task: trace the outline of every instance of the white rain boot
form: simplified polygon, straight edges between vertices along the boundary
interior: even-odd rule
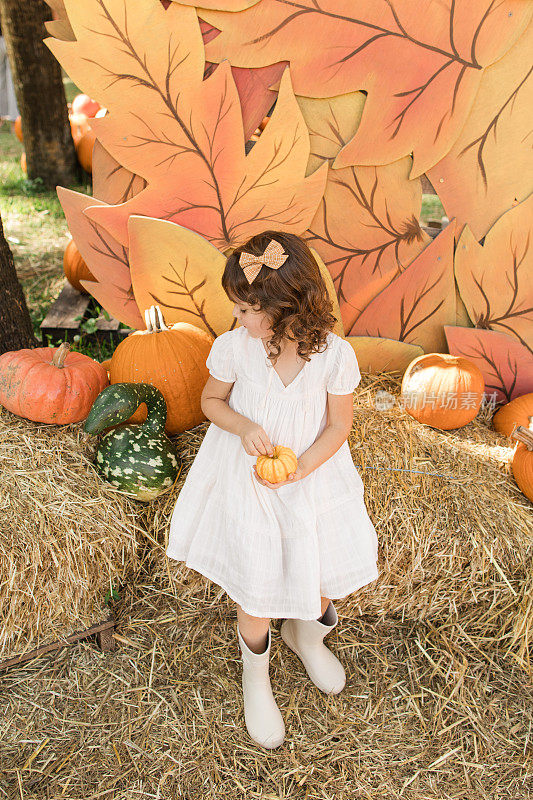
[[[250,650],[243,639],[237,623],[238,640],[242,655],[242,686],[243,690],[245,723],[250,737],[257,743],[268,748],[275,748],[283,743],[285,736],[285,728],[283,719],[272,693],[269,675],[269,663],[271,640],[271,632],[269,626],[266,650],[262,654],[257,654]]]
[[[291,650],[297,654],[302,661],[307,672],[313,683],[325,693],[337,694],[344,688],[346,681],[345,671],[341,663],[337,658],[323,643],[323,639],[338,624],[338,616],[334,606],[331,601],[322,618],[322,622],[317,620],[284,619],[280,631],[283,640]]]

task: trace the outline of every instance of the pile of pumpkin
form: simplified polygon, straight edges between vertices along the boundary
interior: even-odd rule
[[[126,494],[140,500],[149,500],[169,490],[181,472],[182,463],[174,445],[168,437],[188,430],[207,420],[201,409],[201,395],[208,376],[206,361],[214,339],[207,332],[189,323],[179,322],[167,328],[158,305],[145,310],[146,330],[134,331],[117,346],[111,359],[101,364],[84,354],[69,351],[71,346],[65,341],[59,348],[40,348],[11,351],[0,356],[0,404],[16,415],[38,422],[60,425],[85,421],[84,430],[92,434],[104,433],[96,450],[95,467],[101,477]],[[436,398],[454,396],[460,406],[454,410],[428,402],[405,404],[405,410],[419,422],[441,430],[457,429],[466,425],[476,417],[484,396],[485,384],[481,371],[466,358],[431,352],[414,359],[403,376],[401,388],[402,398],[415,395]],[[511,464],[513,476],[524,495],[533,501],[533,392],[514,399],[499,409],[493,418],[494,429],[516,441]],[[296,467],[297,459],[289,448],[276,446],[273,457],[260,456],[256,465],[259,475],[272,483],[285,480]]]
[[[83,168],[88,174],[92,174],[92,154],[96,136],[90,125],[90,118],[100,117],[106,115],[106,109],[101,107],[99,103],[85,94],[78,94],[68,106],[68,114],[73,138],[79,162]],[[23,143],[22,123],[20,115],[14,121],[14,131],[18,139]],[[24,151],[21,156],[21,169],[27,173],[26,154]]]

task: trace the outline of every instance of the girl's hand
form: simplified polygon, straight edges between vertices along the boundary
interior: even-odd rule
[[[258,424],[250,420],[243,429],[240,435],[241,440],[246,453],[255,456],[264,455],[273,456],[274,449],[265,430]]]
[[[260,477],[254,463],[253,468],[255,479],[263,485],[269,488],[276,489],[280,487],[289,483],[293,483],[298,480],[299,480],[306,476],[303,470],[298,464],[294,473],[290,473],[287,480],[281,481],[276,483],[272,483]]]

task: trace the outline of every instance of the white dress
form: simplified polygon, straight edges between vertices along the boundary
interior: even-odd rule
[[[167,556],[180,561],[219,585],[247,613],[257,617],[315,619],[321,615],[321,595],[333,599],[341,598],[378,578],[377,558],[378,544],[376,532],[365,507],[363,483],[354,465],[347,441],[325,462],[299,481],[272,489],[257,482],[252,470],[257,457],[245,453],[240,437],[211,423],[183,484],[171,518]],[[217,336],[206,361],[210,374],[221,381],[234,382],[228,401],[231,408],[263,426],[273,446],[289,446],[299,458],[325,429],[327,414],[327,394],[350,394],[361,380],[355,352],[349,343],[330,331],[325,351],[313,354],[286,388],[269,360],[260,338],[253,338],[243,326]]]

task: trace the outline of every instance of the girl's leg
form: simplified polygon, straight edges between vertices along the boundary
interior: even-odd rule
[[[259,654],[264,653],[267,645],[267,637],[270,620],[270,618],[255,617],[245,613],[237,602],[236,602],[238,623],[241,634],[245,642],[252,652]]]
[[[329,605],[330,601],[331,600],[326,597],[321,596],[321,615],[320,619],[324,614]]]
[[[285,735],[284,722],[272,692],[269,675],[269,667],[271,640],[270,631],[270,618],[261,618],[248,615],[237,603],[237,632],[242,658],[242,681],[245,721],[248,732],[253,740],[266,748],[274,748],[283,743]]]

